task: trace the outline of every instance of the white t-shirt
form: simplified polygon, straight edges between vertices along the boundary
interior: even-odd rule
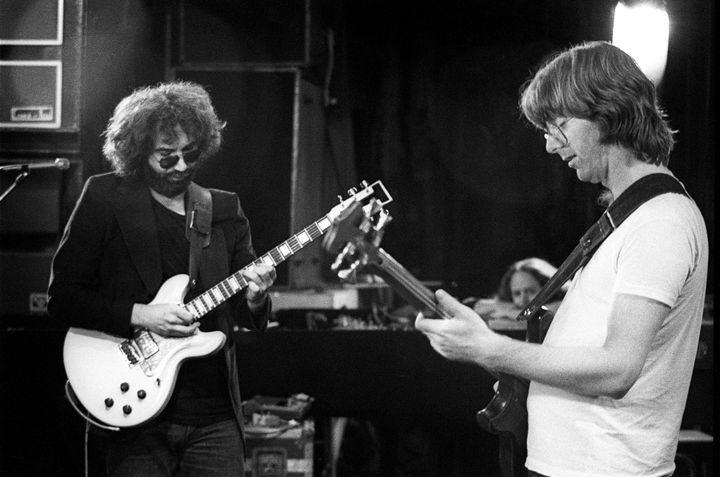
[[[530,387],[527,403],[529,415],[528,454],[526,465],[531,470],[554,477],[599,476],[664,476],[673,472],[678,435],[696,355],[701,325],[707,277],[708,243],[704,221],[694,202],[679,194],[669,193],[653,198],[639,207],[601,245],[586,266],[577,272],[544,340],[544,345],[563,347],[601,347],[606,339],[607,321],[616,294],[631,294],[649,298],[667,304],[671,309],[653,342],[639,378],[623,398],[587,397],[533,382]]]

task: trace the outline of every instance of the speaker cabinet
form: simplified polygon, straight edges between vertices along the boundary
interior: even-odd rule
[[[30,170],[28,176],[19,183],[0,203],[0,236],[6,238],[11,235],[43,235],[50,234],[57,235],[60,231],[60,210],[63,175],[63,171],[49,168]],[[8,190],[16,180],[17,172],[3,171],[0,175],[0,192]],[[17,162],[31,162],[26,160],[10,161],[0,161],[0,165]]]
[[[4,390],[0,395],[0,462],[0,475],[5,477],[34,476],[85,476],[83,467],[84,447],[84,422],[71,408],[64,398],[65,375],[62,363],[62,349],[65,332],[58,324],[54,326],[45,318],[25,318],[21,320],[3,320],[0,329],[0,387]]]
[[[64,137],[79,131],[81,78],[80,67],[83,42],[83,0],[0,0],[0,151],[19,151],[48,152],[60,146],[77,147],[74,138]]]
[[[0,5],[0,45],[61,45],[63,40],[63,0],[1,0]]]
[[[309,0],[265,0],[261,1],[199,0],[182,0],[178,11],[180,29],[177,40],[178,48],[177,55],[180,63],[253,63],[278,64],[285,63],[302,64],[308,61]]]
[[[49,249],[41,251],[0,250],[0,316],[16,316],[45,315],[47,306],[47,294],[53,250]]]
[[[49,61],[0,61],[0,87],[4,93],[0,97],[0,127],[11,128],[57,128],[61,125],[62,69],[62,62],[54,59]]]

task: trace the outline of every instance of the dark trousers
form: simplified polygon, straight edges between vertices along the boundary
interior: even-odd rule
[[[105,446],[107,473],[109,477],[171,477],[177,475],[188,477],[236,477],[244,475],[244,459],[241,432],[236,420],[227,420],[209,426],[197,427],[161,422],[152,423],[141,430],[106,442]]]

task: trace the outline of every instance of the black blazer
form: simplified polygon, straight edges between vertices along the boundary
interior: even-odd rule
[[[133,303],[150,303],[162,284],[162,276],[159,245],[150,192],[142,182],[108,173],[89,177],[68,222],[53,261],[49,287],[48,312],[69,326],[97,330],[121,336],[129,336],[131,332],[130,320]],[[210,189],[213,205],[211,244],[202,251],[199,272],[200,282],[209,288],[256,259],[256,255],[252,245],[250,227],[235,193]],[[242,291],[212,312],[219,327],[229,337],[224,350],[229,373],[230,391],[238,421],[242,426],[241,404],[232,336],[234,324],[250,329],[265,329],[271,310],[271,303],[258,315],[251,314]]]

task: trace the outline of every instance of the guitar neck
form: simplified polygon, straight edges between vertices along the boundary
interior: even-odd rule
[[[384,249],[378,248],[374,261],[370,262],[368,265],[374,272],[382,277],[409,303],[424,313],[425,317],[442,318],[448,318],[448,315],[440,309],[435,299],[434,293],[424,285],[388,253]]]
[[[257,259],[185,304],[184,307],[199,319],[240,291],[249,284],[242,273],[254,265],[265,264],[276,266],[303,248],[317,238],[323,235],[333,225],[328,215],[326,215]]]

